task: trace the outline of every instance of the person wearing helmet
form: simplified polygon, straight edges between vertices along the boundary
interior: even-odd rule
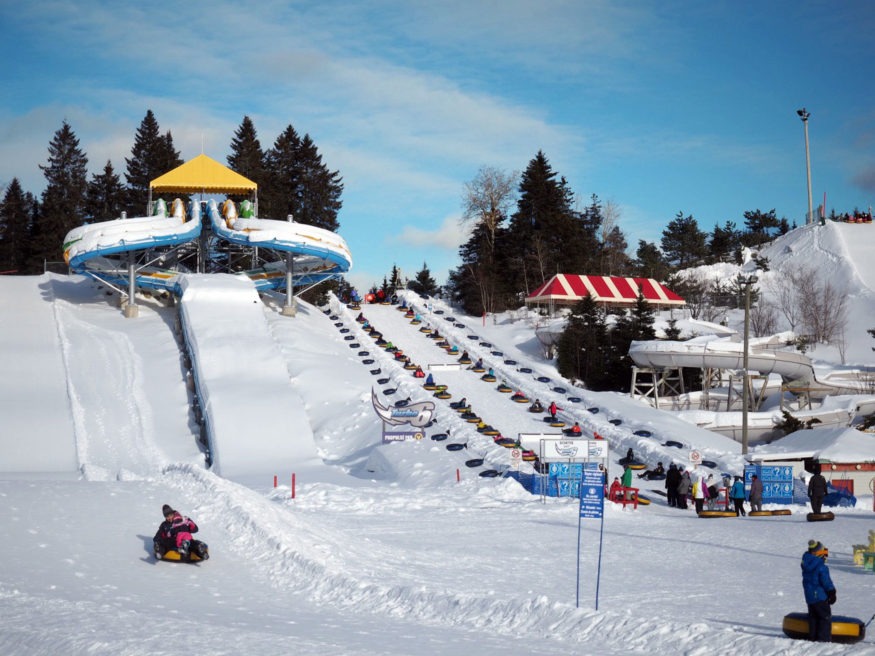
[[[828,555],[828,551],[821,542],[811,539],[808,544],[808,550],[803,554],[801,563],[802,573],[802,583],[806,602],[808,606],[809,639],[813,641],[830,642],[832,633],[832,616],[830,606],[836,602],[836,590],[831,578],[826,562]]]

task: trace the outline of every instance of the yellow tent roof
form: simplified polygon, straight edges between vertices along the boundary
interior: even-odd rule
[[[235,172],[204,154],[200,155],[151,181],[150,188],[158,192],[173,193],[196,193],[201,192],[238,193],[257,189],[257,184]]]

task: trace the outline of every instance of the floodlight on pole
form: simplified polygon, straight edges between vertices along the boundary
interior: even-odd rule
[[[757,276],[750,276],[739,280],[739,284],[745,288],[744,339],[743,350],[743,379],[742,402],[742,455],[748,454],[748,416],[749,394],[749,341],[750,307],[751,286],[758,282]]]
[[[813,223],[813,204],[811,178],[810,158],[808,128],[808,120],[811,114],[804,108],[797,110],[797,115],[802,119],[804,129],[806,165],[807,179],[808,203],[808,213],[806,219],[806,224]]]

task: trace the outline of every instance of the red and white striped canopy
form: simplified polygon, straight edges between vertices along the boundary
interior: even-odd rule
[[[574,304],[589,294],[596,302],[614,305],[633,305],[638,297],[639,291],[648,302],[653,305],[678,306],[686,304],[683,299],[660,283],[653,279],[641,278],[629,278],[609,276],[593,276],[569,274],[557,274],[526,297],[526,303],[553,303]]]

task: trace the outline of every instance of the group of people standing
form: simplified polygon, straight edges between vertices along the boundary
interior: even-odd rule
[[[671,462],[665,478],[665,487],[668,506],[687,510],[689,500],[693,501],[697,514],[702,513],[707,503],[708,509],[714,509],[719,493],[713,475],[690,471]],[[742,476],[735,476],[734,481],[728,478],[722,482],[729,498],[732,502],[736,515],[746,516],[744,504],[747,496]],[[762,510],[762,483],[757,476],[752,476],[749,498],[752,510]]]

